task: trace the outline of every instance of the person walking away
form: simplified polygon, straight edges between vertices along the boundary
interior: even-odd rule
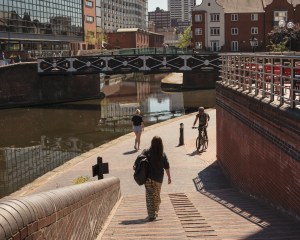
[[[135,136],[135,141],[134,148],[135,150],[139,150],[140,148],[140,142],[142,131],[144,130],[144,126],[143,117],[142,119],[141,113],[139,109],[136,109],[136,113],[135,114],[132,118],[131,120],[132,122],[133,131],[134,131],[136,138]]]
[[[204,107],[199,107],[198,112],[196,116],[195,120],[193,124],[193,128],[195,126],[198,120],[199,120],[198,130],[201,131],[202,131],[202,128],[206,136],[207,137],[208,137],[206,127],[207,129],[208,123],[208,114],[204,112]]]
[[[167,157],[164,151],[162,139],[158,136],[154,136],[152,139],[150,148],[143,150],[143,154],[148,157],[149,165],[149,170],[147,179],[145,184],[146,196],[146,203],[148,216],[147,219],[149,221],[153,221],[158,217],[158,213],[161,201],[160,195],[161,189],[162,184],[164,176],[164,169],[166,173],[168,178],[168,184],[171,184],[170,165]]]

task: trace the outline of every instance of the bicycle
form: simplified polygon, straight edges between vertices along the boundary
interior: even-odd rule
[[[208,145],[208,138],[204,131],[204,127],[199,128],[197,127],[191,127],[194,129],[198,129],[198,136],[196,140],[196,148],[198,152],[202,152],[207,149]]]

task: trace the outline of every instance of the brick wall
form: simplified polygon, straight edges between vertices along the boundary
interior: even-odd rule
[[[16,199],[12,199],[0,201],[0,239],[45,239],[49,240],[54,239],[96,239],[100,232],[106,219],[114,206],[120,198],[120,183],[118,178],[109,178],[99,181],[95,181],[74,186],[57,189],[28,196]]]
[[[49,76],[39,76],[37,73],[37,63],[22,63],[10,65],[0,67],[0,107],[5,107],[46,103],[51,103],[69,101],[82,99],[100,97],[100,79],[99,74],[81,75],[63,75],[59,76],[55,75]]]
[[[256,197],[266,200],[277,207],[282,209],[293,215],[300,216],[300,150],[299,146],[300,140],[300,111],[297,109],[293,110],[283,106],[279,107],[268,103],[261,99],[257,99],[251,96],[226,87],[220,83],[217,83],[216,92],[217,134],[217,158],[224,171],[229,177],[232,183],[243,191],[247,192]]]

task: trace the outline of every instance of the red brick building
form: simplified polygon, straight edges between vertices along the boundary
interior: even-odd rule
[[[250,51],[253,49],[250,43],[251,37],[257,40],[255,48],[256,51],[265,51],[269,43],[267,36],[275,25],[277,27],[280,20],[284,20],[286,24],[289,20],[295,24],[300,24],[300,0],[218,0],[213,1],[209,0],[203,0],[201,4],[195,7],[192,14],[192,42],[195,48],[211,51]]]
[[[164,39],[163,35],[147,31],[137,28],[129,28],[125,29],[118,29],[117,32],[111,33],[107,33],[108,39],[108,49],[129,48],[140,48],[157,47],[161,47],[163,43]]]
[[[95,41],[96,41],[96,14],[95,5],[96,0],[84,0],[84,42],[81,49],[85,50],[90,49],[94,49],[97,44]]]
[[[162,47],[164,42],[164,35],[157,33],[153,32],[149,32],[149,47]]]

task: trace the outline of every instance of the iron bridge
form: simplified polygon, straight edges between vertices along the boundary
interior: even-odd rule
[[[132,55],[108,55],[86,56],[55,57],[44,58],[40,58],[37,60],[38,68],[38,74],[43,75],[60,74],[58,75],[71,74],[83,75],[99,73],[112,74],[116,74],[133,72],[156,73],[179,72],[187,72],[191,71],[195,72],[220,70],[220,62],[219,55],[215,53],[195,54],[189,53],[191,54],[154,54]]]

